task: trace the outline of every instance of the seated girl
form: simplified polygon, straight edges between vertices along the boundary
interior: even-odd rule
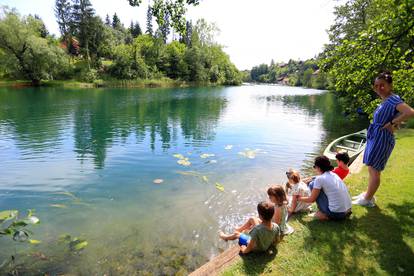
[[[273,222],[277,223],[279,225],[282,235],[287,235],[293,233],[294,229],[286,223],[289,215],[288,210],[288,205],[287,196],[285,190],[282,185],[276,185],[271,187],[267,191],[267,193],[271,202],[275,204],[275,210],[273,218]]]
[[[304,211],[309,211],[311,203],[297,201],[298,196],[307,197],[311,195],[311,192],[309,188],[305,183],[301,181],[301,178],[299,172],[291,169],[286,173],[288,180],[286,184],[286,190],[288,198],[288,211],[289,215],[299,212]]]

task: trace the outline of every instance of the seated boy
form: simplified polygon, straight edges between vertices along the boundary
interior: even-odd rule
[[[348,153],[344,152],[340,153],[337,153],[336,155],[337,163],[338,167],[337,167],[332,171],[336,174],[343,180],[348,174],[349,172],[349,168],[348,166],[350,158],[349,157]]]
[[[274,204],[270,202],[263,201],[258,204],[257,209],[260,218],[251,218],[243,225],[235,230],[236,231],[232,234],[227,235],[220,231],[220,236],[224,241],[239,239],[239,244],[241,248],[241,253],[246,254],[252,251],[258,252],[262,251],[266,251],[274,242],[278,241],[280,234],[280,230],[279,226],[271,221],[273,217],[274,213]],[[242,233],[245,231],[249,231],[249,234]]]

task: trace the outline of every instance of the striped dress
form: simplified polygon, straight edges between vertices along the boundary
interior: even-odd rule
[[[383,171],[390,156],[395,144],[394,136],[388,129],[382,129],[383,126],[391,121],[398,113],[396,106],[404,102],[398,95],[392,94],[378,106],[374,113],[374,118],[368,129],[366,147],[363,161],[367,166],[371,166],[378,171]]]

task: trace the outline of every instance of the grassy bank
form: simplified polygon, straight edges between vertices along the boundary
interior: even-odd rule
[[[247,256],[224,272],[223,275],[320,275],[324,274],[337,275],[361,275],[365,274],[378,275],[414,275],[414,130],[405,129],[398,132],[396,147],[382,176],[382,184],[376,196],[378,207],[374,208],[353,207],[353,214],[350,220],[343,222],[321,222],[315,221],[305,215],[294,217],[289,222],[296,230],[294,234],[286,238],[279,246],[277,254],[273,255],[263,254]],[[349,178],[345,181],[348,185],[352,195],[358,194],[366,188],[368,177],[367,169],[365,167],[362,172]]]
[[[150,87],[159,88],[186,87],[193,86],[199,86],[201,85],[206,86],[209,84],[204,84],[190,83],[182,81],[174,80],[167,78],[163,78],[161,79],[155,79],[133,80],[97,80],[92,83],[76,81],[77,80],[66,80],[42,81],[41,86],[48,87],[80,88],[94,88],[98,87],[109,88],[152,88]],[[31,86],[31,82],[27,81],[13,80],[0,80],[0,86],[7,86],[16,87],[27,86]]]

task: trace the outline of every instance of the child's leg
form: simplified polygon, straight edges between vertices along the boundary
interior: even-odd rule
[[[235,229],[235,231],[240,233],[251,229],[255,226],[260,224],[261,222],[261,220],[259,218],[255,217],[250,217],[247,222],[240,227]]]
[[[231,240],[235,240],[239,238],[240,236],[240,232],[236,232],[238,231],[235,232],[231,234],[227,235],[222,232],[219,233],[220,238],[221,238],[226,241]]]

